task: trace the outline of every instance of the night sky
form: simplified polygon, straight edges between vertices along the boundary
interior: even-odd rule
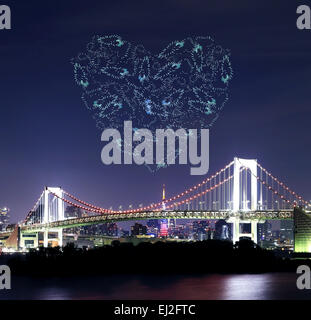
[[[232,160],[234,156],[257,159],[267,169],[307,199],[311,199],[310,141],[311,49],[311,31],[296,29],[297,5],[306,3],[298,1],[167,0],[159,1],[111,1],[47,0],[43,1],[5,0],[2,4],[10,5],[12,12],[12,30],[0,30],[0,206],[8,206],[11,210],[11,221],[15,222],[24,218],[39,196],[44,186],[61,186],[69,192],[88,202],[105,207],[144,203],[160,200],[162,183],[166,184],[168,197],[203,180],[203,176],[190,176],[188,165],[174,166],[152,173],[144,166],[105,166],[101,161],[100,154],[103,144],[100,140],[101,132],[97,129],[90,113],[81,100],[81,91],[74,82],[70,59],[81,52],[94,34],[117,34],[129,41],[142,44],[155,54],[171,42],[190,36],[209,35],[224,47],[230,49],[234,76],[230,88],[230,98],[210,134],[210,174],[221,168]]]

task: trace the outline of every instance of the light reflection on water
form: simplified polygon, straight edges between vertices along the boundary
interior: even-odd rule
[[[223,293],[224,294],[223,299],[230,300],[242,300],[253,299],[259,300],[270,299],[272,298],[269,293],[275,285],[274,280],[278,282],[276,285],[280,285],[279,280],[275,275],[269,274],[261,274],[259,275],[236,275],[232,277],[227,277],[224,282]]]
[[[108,277],[94,277],[42,279],[34,279],[22,277],[12,277],[12,290],[0,290],[0,299],[30,299],[51,300],[58,299],[62,300],[75,299],[102,299],[106,300],[123,299],[154,300],[158,299],[195,300],[246,300],[281,299],[311,299],[311,290],[298,290],[296,287],[296,273],[268,273],[263,274],[221,275],[216,274],[201,276],[128,276],[116,275]]]

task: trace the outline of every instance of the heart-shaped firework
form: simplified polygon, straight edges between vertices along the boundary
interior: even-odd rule
[[[233,75],[230,60],[230,52],[215,43],[213,39],[207,36],[196,37],[172,42],[157,55],[152,54],[141,45],[134,45],[116,35],[94,36],[84,52],[72,59],[75,81],[83,90],[82,98],[88,109],[92,110],[98,128],[102,129],[111,128],[122,130],[124,122],[131,119],[134,131],[138,128],[147,128],[153,132],[157,129],[195,129],[210,128],[218,117],[220,111],[228,99],[228,87]],[[156,165],[156,169],[166,166]]]
[[[232,70],[229,58],[230,53],[217,44],[209,37],[201,37],[189,38],[171,43],[157,55],[150,54],[142,45],[134,45],[116,35],[109,36],[94,36],[85,51],[72,60],[74,67],[74,74],[77,84],[83,88],[83,99],[87,107],[93,111],[99,129],[111,128],[122,129],[124,120],[132,120],[134,127],[154,130],[160,128],[184,129],[205,128],[211,127],[228,98],[228,86],[232,76]]]

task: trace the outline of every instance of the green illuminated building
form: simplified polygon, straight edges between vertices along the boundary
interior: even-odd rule
[[[307,212],[303,210],[300,208],[295,208],[294,211],[294,251],[302,253],[303,252],[307,253],[311,253],[311,212]]]

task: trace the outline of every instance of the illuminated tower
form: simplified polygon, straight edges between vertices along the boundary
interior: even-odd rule
[[[168,235],[168,229],[169,221],[166,219],[162,219],[160,222],[160,237],[167,237]],[[162,209],[163,211],[166,210],[165,199],[165,185],[163,185],[162,196]]]
[[[165,184],[163,185],[162,196],[162,209],[165,210],[166,210],[165,201]]]

